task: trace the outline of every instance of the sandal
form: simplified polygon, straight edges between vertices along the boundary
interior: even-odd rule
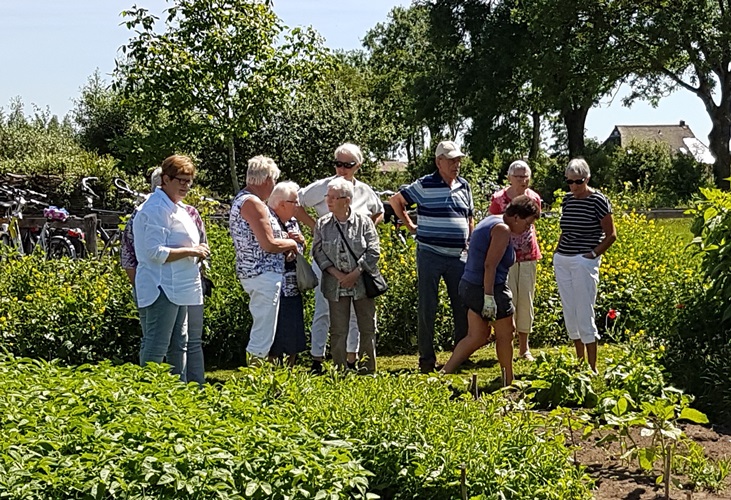
[[[527,351],[519,356],[520,358],[530,362],[534,362],[536,360],[528,349]]]

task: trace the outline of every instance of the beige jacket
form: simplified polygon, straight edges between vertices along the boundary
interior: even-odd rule
[[[359,259],[354,258],[343,244],[343,239],[337,225],[337,220],[331,212],[323,216],[317,221],[314,232],[313,247],[313,257],[322,271],[321,291],[326,299],[335,301],[339,299],[339,284],[336,278],[326,271],[328,267],[335,266],[339,270],[347,273],[360,266],[362,272],[378,273],[378,260],[380,256],[380,248],[379,239],[375,226],[369,216],[352,211],[345,224],[341,228],[351,249]],[[366,298],[365,288],[362,277],[356,282],[354,300]],[[340,252],[343,247],[346,252]]]

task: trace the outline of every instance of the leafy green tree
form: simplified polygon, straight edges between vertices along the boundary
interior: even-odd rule
[[[129,107],[125,105],[119,92],[115,91],[106,83],[97,69],[82,88],[80,97],[74,100],[75,106],[71,113],[73,121],[78,129],[78,140],[83,147],[100,155],[111,155],[121,160],[123,155],[119,144],[130,134],[132,128],[133,116]]]
[[[456,51],[461,45],[469,52],[463,72],[472,85],[465,85],[463,99],[470,103],[468,117],[476,119],[476,129],[490,131],[490,120],[497,124],[492,126],[517,131],[525,124],[526,116],[530,116],[533,127],[531,146],[535,154],[537,137],[540,130],[540,116],[554,111],[559,114],[566,129],[569,155],[577,156],[583,153],[585,123],[588,112],[600,99],[631,73],[636,59],[617,42],[617,34],[625,25],[620,10],[613,3],[602,0],[568,0],[558,3],[551,0],[506,0],[485,3],[477,0],[432,0],[431,4],[442,20],[447,16],[443,13],[451,13],[452,24],[461,35],[454,44]]]
[[[157,25],[158,18],[145,9],[136,7],[123,12],[127,28],[135,34],[122,49],[126,57],[117,62],[116,85],[133,104],[146,125],[152,130],[163,112],[171,128],[190,138],[203,138],[210,142],[224,142],[227,146],[229,169],[233,190],[239,189],[235,155],[235,140],[245,138],[265,123],[274,111],[308,84],[317,79],[328,66],[327,51],[323,48],[321,39],[313,30],[297,28],[286,31],[272,9],[272,0],[173,0],[167,11],[163,29]]]
[[[709,137],[709,147],[715,158],[714,173],[716,185],[728,189],[731,172],[731,154],[729,147],[731,136],[731,0],[678,0],[669,5],[665,0],[649,0],[641,2],[621,0],[622,7],[632,21],[631,29],[620,40],[630,50],[642,55],[647,62],[643,69],[636,72],[635,91],[630,100],[641,97],[656,101],[659,96],[677,87],[690,91],[700,99],[712,122],[712,127]]]
[[[370,167],[369,160],[383,158],[387,153],[388,146],[379,149],[379,145],[391,144],[382,131],[383,117],[374,109],[366,81],[368,77],[352,61],[356,54],[336,54],[334,67],[320,82],[295,96],[270,115],[262,126],[245,138],[236,141],[236,153],[245,159],[257,154],[264,154],[273,157],[283,173],[283,178],[294,180],[302,185],[333,174],[332,160],[335,148],[345,142],[352,142],[361,146],[367,161],[363,173]],[[226,152],[218,145],[212,144],[200,153],[201,166],[206,169],[204,182],[210,187],[218,190],[225,189],[225,176],[218,175]]]
[[[496,4],[472,1],[460,2],[457,9],[452,2],[439,1],[432,4],[432,38],[447,53],[455,47],[464,54],[457,84],[458,100],[464,113],[472,121],[466,136],[471,156],[475,159],[489,159],[498,151],[513,156],[525,156],[529,149],[531,158],[535,158],[540,140],[540,103],[534,99],[522,65],[516,64],[527,50],[524,46],[528,37],[522,35],[511,20],[511,11]],[[445,24],[452,28],[443,29]],[[531,123],[536,126],[531,131]]]
[[[378,24],[367,33],[363,40],[368,56],[367,63],[371,78],[371,93],[374,105],[392,126],[391,133],[394,143],[400,143],[405,146],[407,158],[410,163],[417,162],[420,156],[425,153],[429,143],[444,137],[453,138],[464,128],[464,120],[457,102],[456,84],[459,76],[457,56],[450,46],[446,54],[441,46],[437,46],[431,35],[431,14],[428,6],[415,4],[410,7],[395,7],[389,14],[388,22]]]

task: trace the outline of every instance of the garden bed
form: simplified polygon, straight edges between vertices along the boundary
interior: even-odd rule
[[[629,465],[619,459],[616,445],[609,450],[597,445],[595,438],[581,441],[580,449],[577,453],[577,458],[595,480],[596,484],[595,494],[597,500],[653,500],[664,498],[662,485],[656,485],[656,476],[639,468],[634,464]],[[707,457],[715,460],[731,457],[731,430],[689,424],[682,427],[686,435],[704,449]],[[731,488],[731,477],[727,477],[723,483],[725,487],[718,494],[707,491],[693,491],[687,475],[676,476],[684,485],[684,490],[671,489],[671,499],[676,500],[728,500]],[[642,440],[639,429],[634,429],[631,436],[638,441]]]

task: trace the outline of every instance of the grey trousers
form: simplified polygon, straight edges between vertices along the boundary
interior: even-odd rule
[[[347,355],[346,346],[349,328],[351,308],[351,303],[355,312],[360,335],[359,358],[364,359],[367,372],[374,372],[376,368],[376,351],[375,347],[376,341],[376,313],[375,298],[366,298],[355,300],[351,297],[340,297],[338,301],[329,300],[330,318],[330,333],[331,351],[334,364],[339,367],[345,367]]]

